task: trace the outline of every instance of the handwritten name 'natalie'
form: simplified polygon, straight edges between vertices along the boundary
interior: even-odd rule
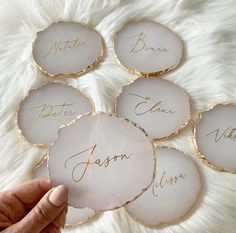
[[[73,40],[57,41],[50,47],[47,53],[44,58],[50,57],[48,56],[51,55],[57,55],[59,53],[63,54],[63,52],[69,51],[76,50],[80,48],[85,45],[85,42],[82,41],[78,38],[77,38]]]

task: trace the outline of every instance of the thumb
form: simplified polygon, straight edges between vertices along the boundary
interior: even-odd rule
[[[19,222],[18,223],[18,229],[19,229],[23,230],[20,232],[31,233],[33,228],[33,232],[39,232],[43,230],[45,228],[59,216],[67,204],[68,195],[68,191],[66,187],[62,185],[51,190],[47,193],[45,195],[33,209]]]

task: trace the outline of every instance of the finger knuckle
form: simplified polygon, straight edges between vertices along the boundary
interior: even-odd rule
[[[4,231],[3,232],[3,233],[7,232],[5,233],[22,233],[23,231],[16,225],[14,226],[13,226],[9,228],[8,228]]]
[[[46,222],[50,222],[51,220],[51,218],[46,207],[42,206],[37,206],[33,209],[33,213],[34,217],[39,223],[44,224]]]
[[[18,228],[14,228],[12,232],[13,233],[22,233],[22,231]]]

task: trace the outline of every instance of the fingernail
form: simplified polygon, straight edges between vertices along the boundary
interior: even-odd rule
[[[67,190],[65,186],[61,185],[53,189],[49,196],[49,200],[51,203],[52,204],[56,206],[57,207],[59,207],[67,201]]]

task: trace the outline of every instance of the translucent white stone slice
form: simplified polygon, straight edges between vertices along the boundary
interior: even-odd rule
[[[85,223],[93,218],[98,212],[91,209],[92,208],[87,208],[87,207],[82,209],[76,208],[69,206],[68,208],[68,212],[66,218],[66,226],[81,224]]]
[[[53,23],[47,28],[43,31],[39,32],[35,41],[33,45],[33,56],[38,67],[46,74],[52,77],[58,78],[65,77],[73,77],[78,76],[89,70],[95,66],[101,59],[103,55],[103,43],[100,35],[98,32],[91,28],[82,24],[73,22],[60,22],[58,23]]]
[[[66,226],[80,224],[84,223],[91,219],[93,217],[94,217],[97,212],[93,210],[90,208],[79,209],[69,206],[68,208],[68,212],[66,218]],[[49,175],[47,167],[47,159],[45,159],[42,163],[33,170],[33,179],[42,178],[49,178]]]
[[[194,161],[181,152],[171,148],[161,147],[163,148],[157,148],[156,153],[158,160],[156,168],[156,177],[151,187],[137,199],[129,204],[126,207],[129,214],[138,221],[146,225],[153,227],[163,223],[171,223],[174,221],[179,220],[188,213],[197,201],[201,190],[201,181],[199,171]]]
[[[49,161],[48,161],[50,177],[54,185],[65,184],[69,190],[69,205],[79,208],[89,207],[95,210],[109,210],[121,207],[141,194],[145,188],[149,187],[153,179],[154,175],[155,161],[153,144],[142,130],[132,123],[125,119],[103,113],[96,114],[86,114],[82,116],[69,126],[59,130],[58,138],[49,150]]]
[[[173,69],[178,66],[181,60],[183,51],[183,47],[181,39],[172,31],[166,27],[160,24],[156,23],[152,21],[143,20],[141,21],[128,23],[116,34],[114,42],[114,51],[119,63],[124,67],[130,71],[138,74],[155,75],[161,74],[168,71]]]
[[[57,83],[49,83],[39,88],[30,91],[28,96],[22,101],[19,108],[18,117],[18,124],[22,134],[30,143],[37,145],[44,145],[48,146],[56,139],[58,130],[61,125],[68,123],[75,119],[79,115],[88,112],[90,112],[93,108],[88,99],[77,90],[72,87],[63,84]]]
[[[179,130],[185,127],[190,119],[190,104],[188,95],[179,87],[169,81],[157,78],[139,78],[130,84],[124,87],[121,94],[117,99],[116,108],[117,114],[125,117],[137,123],[146,130],[147,133],[154,139],[162,139],[177,134]]]
[[[226,171],[236,173],[236,116],[236,105],[231,104],[224,105],[220,104],[212,108],[208,111],[201,113],[198,121],[195,126],[195,146],[201,158],[211,167],[221,171]]]

